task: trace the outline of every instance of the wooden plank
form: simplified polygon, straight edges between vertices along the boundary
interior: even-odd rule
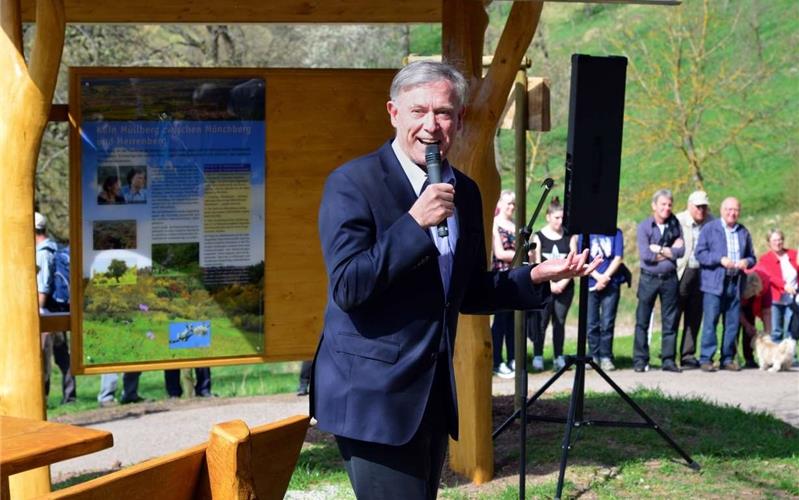
[[[307,0],[300,2],[293,0],[239,0],[235,2],[219,2],[212,0],[122,0],[111,2],[96,0],[64,0],[67,23],[199,23],[218,24],[241,23],[438,23],[441,18],[441,3],[427,0]],[[21,0],[23,22],[33,22],[35,0]]]
[[[245,422],[238,420],[215,425],[212,429],[206,452],[206,460],[211,497],[235,500],[251,500],[256,498],[252,473],[250,431]]]
[[[95,479],[53,492],[42,497],[47,499],[94,500],[122,499],[129,500],[186,500],[201,497],[211,498],[207,491],[207,478],[201,480],[205,467],[205,457],[206,443],[140,463]]]
[[[70,330],[70,314],[67,312],[63,313],[47,313],[39,316],[40,324],[40,332],[51,332],[66,331]]]
[[[279,499],[283,497],[296,464],[310,418],[306,416],[294,416],[250,429],[241,420],[215,425],[209,442],[137,464],[99,478],[51,493],[41,498],[80,500],[103,500],[121,498],[128,500],[179,500],[186,499],[239,498]],[[251,490],[244,489],[244,495],[238,495],[241,480],[255,482],[255,497],[247,496]]]
[[[305,416],[294,416],[276,422],[256,427],[251,429],[252,469],[255,482],[257,498],[261,500],[279,499],[283,498],[296,465],[311,417]]]
[[[0,416],[0,466],[3,476],[8,476],[57,462],[84,455],[113,446],[113,438],[110,432],[39,420],[4,416]]]

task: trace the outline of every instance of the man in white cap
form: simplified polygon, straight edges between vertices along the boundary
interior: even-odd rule
[[[52,296],[54,289],[55,265],[55,255],[58,250],[57,244],[47,236],[47,218],[38,212],[35,212],[34,229],[36,248],[35,256],[37,269],[37,289],[40,314],[50,312],[54,303]],[[70,368],[70,357],[67,337],[65,332],[42,332],[41,335],[44,376],[45,396],[49,395],[51,368],[50,358],[53,357],[62,374],[62,404],[73,403],[76,399],[76,384]]]
[[[680,362],[682,369],[695,369],[699,367],[699,363],[696,357],[696,341],[700,326],[703,312],[702,307],[703,294],[700,289],[700,265],[694,254],[702,227],[714,218],[709,212],[709,200],[706,192],[700,190],[692,192],[688,198],[686,210],[675,214],[681,226],[685,245],[685,254],[676,261],[679,284],[679,313],[682,317],[683,325],[683,331],[680,343]],[[678,315],[678,326],[680,320]]]

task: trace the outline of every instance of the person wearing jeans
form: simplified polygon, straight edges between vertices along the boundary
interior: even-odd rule
[[[792,315],[792,306],[795,302],[797,296],[799,269],[799,262],[796,249],[786,249],[784,245],[784,236],[782,231],[778,229],[773,229],[768,232],[768,241],[769,251],[761,256],[758,264],[768,275],[770,279],[770,291],[772,302],[771,312],[772,318],[772,340],[779,342],[785,338],[790,338],[789,327]]]
[[[591,257],[601,256],[604,260],[589,278],[588,313],[588,341],[589,353],[605,372],[615,370],[613,362],[613,341],[616,315],[620,294],[620,287],[624,278],[617,272],[622,264],[624,249],[623,232],[619,228],[614,236],[591,234],[589,238],[589,251]],[[582,235],[578,239],[578,248],[582,248]]]
[[[701,266],[701,287],[703,294],[703,308],[704,312],[701,343],[700,369],[706,372],[714,371],[713,360],[717,347],[716,329],[720,316],[724,316],[720,363],[720,369],[736,371],[741,370],[735,359],[735,342],[740,322],[740,300],[745,280],[743,272],[756,264],[751,237],[747,229],[737,222],[740,212],[740,203],[736,198],[728,197],[721,203],[721,219],[707,224],[700,233],[696,249],[696,257]]]
[[[116,404],[115,395],[117,387],[118,377],[118,373],[109,373],[101,375],[101,386],[97,398],[99,405],[102,407],[112,406]],[[123,374],[123,391],[119,401],[121,404],[136,403],[146,400],[138,395],[138,389],[140,372],[127,372]]]

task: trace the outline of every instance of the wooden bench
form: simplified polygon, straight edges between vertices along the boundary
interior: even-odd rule
[[[149,460],[86,482],[53,492],[41,498],[52,499],[96,500],[118,499],[125,500],[242,499],[283,499],[296,464],[309,422],[309,416],[296,416],[250,429],[243,421],[237,420],[214,425],[207,443]]]

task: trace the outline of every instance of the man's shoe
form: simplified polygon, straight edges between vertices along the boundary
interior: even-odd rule
[[[565,359],[563,356],[559,356],[557,357],[556,357],[553,363],[553,371],[558,371],[565,367],[566,364]]]
[[[682,370],[671,360],[667,360],[662,363],[662,365],[661,370],[664,371],[669,372],[680,373]]]
[[[532,370],[535,371],[543,371],[544,369],[544,364],[543,357],[541,356],[534,356],[533,360],[532,361]]]
[[[680,361],[680,365],[683,370],[688,370],[697,369],[701,367],[699,361],[694,358],[686,358]]]
[[[303,384],[298,387],[296,395],[299,396],[306,396],[309,394],[309,390],[307,384]]]
[[[715,372],[716,370],[711,362],[705,362],[701,363],[700,367],[701,371],[706,372]]]
[[[124,405],[128,404],[146,402],[152,401],[142,397],[137,395],[137,396],[128,399],[128,398],[120,400],[120,404]]]
[[[604,371],[615,371],[616,367],[615,366],[610,358],[601,358],[599,364],[600,368]]]
[[[638,373],[642,373],[647,372],[651,369],[648,363],[637,363],[639,364],[634,364],[634,371]]]
[[[102,408],[116,407],[119,403],[114,399],[110,399],[112,400],[100,401],[99,403],[99,407]]]
[[[736,361],[731,361],[722,365],[721,368],[722,370],[735,371],[740,371],[740,367]]]

